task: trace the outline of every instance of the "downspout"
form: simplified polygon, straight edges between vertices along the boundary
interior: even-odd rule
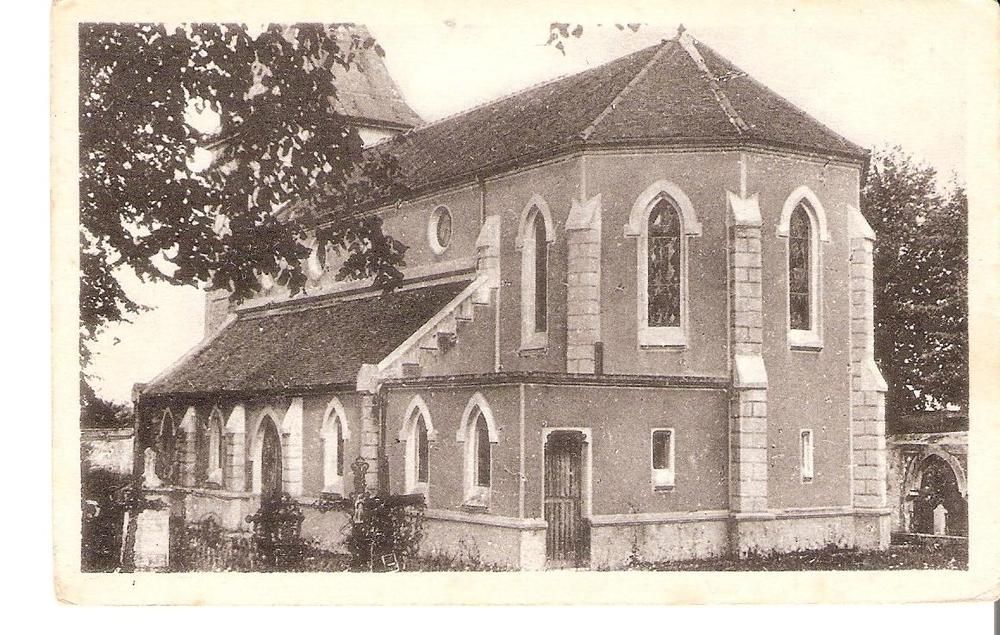
[[[378,493],[387,497],[390,493],[389,467],[386,446],[386,438],[387,434],[386,415],[387,389],[381,382],[377,387],[374,399],[374,407],[378,425],[379,435],[379,441],[377,454],[378,468]]]

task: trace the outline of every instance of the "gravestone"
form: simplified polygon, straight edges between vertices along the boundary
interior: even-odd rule
[[[134,553],[134,567],[136,571],[157,571],[167,569],[169,565],[169,533],[170,511],[169,501],[165,492],[161,490],[162,482],[156,474],[156,453],[151,448],[147,448],[144,453],[143,488],[142,493],[145,503],[142,510],[137,514]]]
[[[933,533],[936,535],[946,535],[947,517],[948,512],[942,503],[940,504],[933,509]]]

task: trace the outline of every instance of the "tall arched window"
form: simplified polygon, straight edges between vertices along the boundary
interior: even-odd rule
[[[816,351],[822,349],[822,245],[832,239],[827,227],[826,215],[821,201],[806,185],[796,188],[785,201],[776,229],[777,236],[786,239],[787,259],[787,309],[788,343],[792,349]]]
[[[535,333],[547,331],[547,264],[548,258],[547,239],[544,221],[537,212],[534,219],[534,305],[534,329]]]
[[[522,213],[521,222],[518,232],[517,246],[521,251],[521,349],[540,349],[547,347],[548,315],[548,271],[549,255],[548,248],[554,237],[551,218],[547,207],[542,199],[536,195],[531,200]]]
[[[669,198],[663,198],[656,203],[651,211],[648,220],[647,277],[647,303],[648,327],[681,327],[681,235],[680,212],[675,203]]]
[[[796,207],[791,216],[789,225],[788,250],[789,323],[792,330],[810,331],[812,327],[812,232],[809,214],[803,201]]]
[[[666,179],[655,182],[640,194],[634,203],[625,228],[625,234],[636,238],[636,265],[637,333],[639,346],[647,347],[682,347],[687,345],[688,311],[688,253],[689,238],[701,235],[701,225],[690,200],[681,188]]]
[[[345,443],[349,436],[349,429],[345,411],[338,399],[334,398],[327,406],[320,432],[322,443],[323,467],[323,493],[344,495],[345,491],[344,479],[346,447]]]

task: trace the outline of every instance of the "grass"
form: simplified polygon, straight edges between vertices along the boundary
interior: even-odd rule
[[[847,549],[831,548],[765,556],[754,556],[741,560],[729,557],[696,561],[641,563],[630,566],[631,570],[668,571],[816,571],[839,570],[905,570],[942,569],[965,570],[968,565],[968,553],[967,544],[948,542],[933,542],[929,544],[893,544],[887,551],[865,552]]]

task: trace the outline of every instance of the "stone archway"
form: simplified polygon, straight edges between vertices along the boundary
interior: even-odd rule
[[[929,534],[942,533],[949,535],[968,536],[967,486],[964,471],[956,459],[948,453],[929,448],[917,459],[913,461],[906,483],[906,490],[911,503],[909,511],[909,531],[913,533]],[[939,518],[943,512],[944,518]]]

